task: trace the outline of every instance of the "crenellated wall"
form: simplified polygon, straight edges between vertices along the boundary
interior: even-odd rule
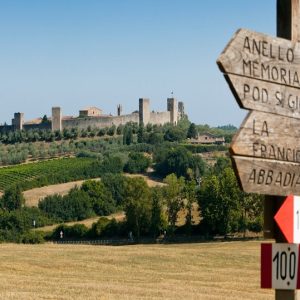
[[[47,130],[51,130],[51,124],[50,122],[48,123],[32,124],[24,124],[23,127],[24,130],[32,130],[36,129]]]
[[[150,114],[149,123],[154,124],[160,125],[161,124],[169,123],[170,121],[170,112],[168,111],[164,112],[151,112]]]
[[[61,107],[52,107],[52,117],[50,123],[24,123],[24,113],[15,113],[11,125],[0,126],[0,133],[23,129],[25,130],[36,129],[52,129],[52,131],[75,128],[82,129],[87,129],[88,127],[95,128],[100,128],[111,127],[112,125],[119,126],[120,124],[124,125],[129,122],[138,123],[143,122],[146,126],[148,123],[153,124],[162,125],[166,123],[171,123],[175,125],[180,117],[180,113],[184,112],[184,107],[182,102],[179,102],[179,111],[177,101],[175,98],[167,98],[167,111],[161,112],[150,112],[150,100],[147,98],[139,98],[139,111],[126,115],[122,115],[122,106],[118,104],[117,111],[118,116],[105,115],[93,116],[63,117]]]
[[[14,126],[12,125],[0,125],[0,133],[3,134],[1,133],[6,133],[14,130]]]
[[[109,127],[113,125],[117,126],[121,124],[125,124],[129,122],[133,122],[138,123],[139,121],[139,117],[138,113],[133,113],[133,114],[118,116],[106,116],[94,117],[78,118],[62,120],[62,129],[66,128],[68,129],[76,127],[76,128],[81,129],[87,129],[88,127],[95,128],[100,128]]]

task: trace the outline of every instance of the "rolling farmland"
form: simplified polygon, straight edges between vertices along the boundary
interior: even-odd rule
[[[224,242],[222,243],[210,243],[166,245],[137,245],[117,247],[109,246],[65,245],[46,244],[42,245],[28,245],[0,244],[0,273],[1,277],[0,294],[0,299],[126,299],[254,299],[274,299],[274,291],[260,289],[260,261],[260,242]]]
[[[89,173],[93,167],[95,160],[91,158],[64,158],[62,159],[58,159],[43,161],[37,163],[33,163],[14,166],[0,168],[0,192],[11,186],[18,185],[25,188],[24,189],[46,185],[53,183],[67,182],[71,180],[87,178],[89,177]]]

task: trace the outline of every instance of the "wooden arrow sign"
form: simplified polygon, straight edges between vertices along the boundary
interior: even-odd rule
[[[239,29],[222,53],[217,61],[218,66],[225,75],[225,77],[239,105],[244,108],[273,113],[296,118],[300,118],[300,70],[300,44],[287,40],[273,37],[243,29]]]
[[[300,221],[299,217],[300,209],[300,197],[298,196],[291,195],[287,197],[275,216],[274,218],[279,227],[284,235],[288,243],[300,243]]]
[[[300,119],[300,92],[298,88],[291,87],[284,85],[280,85],[251,78],[231,74],[227,74],[225,77],[236,100],[241,108],[261,111]]]
[[[232,157],[239,180],[240,184],[245,192],[272,195],[286,196],[292,194],[300,194],[300,165],[296,163],[279,161],[258,158],[238,156],[232,156]]]
[[[280,38],[277,38],[244,29],[239,29],[224,50],[217,61],[217,63],[222,72],[228,74],[233,74],[241,76],[283,85],[300,88],[300,76],[299,72],[300,64],[300,44]]]
[[[293,162],[300,163],[300,120],[256,111],[252,111],[247,116],[240,128],[240,129],[233,139],[231,146],[231,152],[236,155],[269,159],[280,161]]]

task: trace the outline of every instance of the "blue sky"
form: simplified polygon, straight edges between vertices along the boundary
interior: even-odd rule
[[[171,96],[172,90],[177,99],[183,101],[190,120],[198,124],[221,125],[230,123],[239,126],[245,115],[245,111],[240,110],[216,64],[216,59],[238,28],[245,28],[272,35],[276,33],[276,0],[254,0],[250,1],[232,0],[102,0],[25,0],[0,1],[0,96],[1,102],[0,123],[10,122],[14,112],[24,112],[26,120],[45,115],[51,115],[51,106],[61,106],[65,115],[76,115],[80,109],[86,106],[96,106],[108,113],[115,114],[117,104],[122,103],[124,112],[130,113],[138,108],[138,97],[148,97],[151,101],[151,109],[159,111],[166,110],[166,99]]]

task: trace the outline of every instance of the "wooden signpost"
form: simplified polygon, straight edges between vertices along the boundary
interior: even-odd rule
[[[269,159],[275,161],[280,161],[300,163],[300,125],[299,127],[300,120],[256,111],[252,111],[247,115],[238,132],[233,139],[231,148],[232,154],[237,155]]]
[[[232,91],[234,96],[241,108],[245,108],[251,110],[244,121],[239,131],[233,140],[230,149],[237,176],[244,191],[268,195],[265,200],[264,225],[265,229],[272,233],[274,222],[273,218],[283,201],[285,196],[292,194],[300,194],[300,42],[300,0],[277,0],[277,37],[273,37],[263,34],[244,29],[238,30],[219,57],[217,63]],[[296,289],[300,287],[299,245],[287,244],[271,244],[262,247],[262,287],[275,288],[275,299],[280,300],[298,299]],[[287,239],[280,232],[275,230],[273,236],[277,243],[286,243]],[[286,206],[277,216],[277,221],[282,222],[282,216],[286,210]],[[280,228],[286,228],[286,224]]]
[[[233,156],[234,161],[236,168],[244,192],[284,196],[290,194],[295,194],[300,191],[300,169],[299,164],[283,162],[257,158],[252,158],[240,156]]]
[[[244,77],[238,75],[228,74],[225,77],[240,107],[248,109],[271,113],[284,116],[300,119],[300,101],[299,88],[292,87],[285,85],[280,85],[252,78]]]
[[[217,63],[220,69],[223,73],[236,75],[255,79],[268,82],[275,84],[274,90],[278,84],[289,86],[296,88],[300,88],[300,46],[295,42],[280,38],[276,38],[266,35],[244,29],[240,29],[236,33],[226,47],[218,59]]]
[[[254,192],[269,195],[281,195],[286,196],[292,193],[300,192],[300,170],[296,163],[300,163],[300,148],[296,139],[300,138],[300,130],[297,128],[300,116],[300,44],[285,39],[272,37],[240,28],[236,33],[218,59],[217,63],[221,71],[225,73],[225,77],[237,101],[241,107],[253,110],[244,121],[237,135],[233,140],[231,150],[241,185],[246,192]]]

